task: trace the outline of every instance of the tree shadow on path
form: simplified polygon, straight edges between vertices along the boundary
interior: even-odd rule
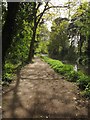
[[[10,90],[6,91],[3,95],[3,100],[8,102],[6,103],[8,104],[6,108],[4,108],[3,118],[39,118],[43,119],[44,117],[44,119],[49,118],[47,119],[55,118],[59,118],[61,120],[86,120],[88,119],[82,116],[81,115],[81,119],[79,115],[79,118],[75,118],[74,114],[73,116],[74,111],[70,111],[69,113],[69,109],[67,113],[65,112],[57,112],[53,110],[55,106],[54,107],[51,103],[51,101],[56,99],[56,101],[61,101],[61,99],[59,95],[56,96],[54,92],[56,91],[53,91],[53,95],[52,93],[50,97],[47,90],[47,93],[46,91],[42,91],[42,89],[37,89],[40,87],[39,84],[37,86],[33,92],[31,93],[34,94],[33,99],[34,100],[29,101],[28,106],[29,107],[25,106],[26,104],[27,102],[25,100],[29,100],[29,98],[25,98],[25,96],[23,95],[18,94],[19,92],[20,84],[25,80],[26,80],[28,85],[29,83],[29,82],[34,84],[35,87],[35,84],[30,80],[26,79],[22,79],[22,77],[20,73],[20,69],[17,74],[17,79],[15,85]],[[27,90],[31,92],[32,89],[30,87],[30,90],[28,89]],[[24,96],[24,100],[21,99],[23,98],[20,97]],[[25,86],[23,82],[24,87],[26,88],[27,86],[27,85]],[[26,102],[24,105],[23,102],[25,101]],[[62,111],[62,108],[60,108],[61,110],[59,111]],[[36,81],[38,80],[34,80],[34,82]],[[22,89],[21,93],[23,91]],[[38,82],[40,81],[39,79]],[[48,105],[51,104],[50,106]],[[48,82],[47,80],[46,82]],[[27,94],[26,92],[25,94]],[[30,94],[29,92],[29,95],[30,95]],[[27,96],[29,97],[31,96],[29,96]],[[32,101],[32,105],[31,103]]]

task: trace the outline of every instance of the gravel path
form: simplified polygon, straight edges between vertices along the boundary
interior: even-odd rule
[[[3,118],[64,118],[71,118],[67,120],[72,120],[72,118],[85,118],[84,119],[88,116],[88,101],[83,99],[79,94],[79,90],[75,83],[67,82],[69,81],[64,80],[64,78],[56,73],[50,68],[48,64],[42,61],[38,58],[35,58],[33,64],[28,64],[21,69],[17,76],[17,80],[14,80],[8,88],[4,91],[3,92]]]

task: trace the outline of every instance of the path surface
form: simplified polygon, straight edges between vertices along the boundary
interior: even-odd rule
[[[87,105],[88,107],[88,102],[83,100],[80,96],[79,93],[78,87],[75,84],[64,80],[62,76],[60,76],[51,69],[48,64],[44,62],[37,58],[35,58],[33,64],[29,64],[25,66],[21,69],[20,73],[18,73],[17,80],[13,82],[12,83],[8,89],[3,93],[3,118],[65,118],[69,117],[73,118],[76,117],[83,118],[88,116],[88,110]]]

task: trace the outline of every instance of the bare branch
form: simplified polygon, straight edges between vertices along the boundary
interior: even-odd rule
[[[36,10],[40,9],[39,8],[42,4],[43,3],[39,2],[37,7]]]
[[[45,13],[45,11],[50,9],[53,8],[68,8],[68,5],[64,5],[66,6],[52,6],[48,7],[43,10]],[[44,12],[41,12],[37,17],[37,19],[40,15],[41,17],[41,14]]]
[[[48,4],[48,2],[47,2],[44,8],[43,12],[42,12],[37,16],[39,17],[37,22],[37,26],[38,24],[40,21],[40,20],[42,17],[47,8]]]
[[[53,6],[46,8],[46,10],[53,8],[67,8],[69,6]]]

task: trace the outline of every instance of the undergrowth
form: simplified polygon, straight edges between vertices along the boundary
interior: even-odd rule
[[[5,85],[9,85],[16,76],[16,73],[17,69],[21,64],[22,63],[16,64],[14,64],[9,61],[6,61],[4,68],[2,72],[2,85],[4,86]]]
[[[26,61],[23,62],[19,61],[18,63],[14,64],[10,61],[6,61],[5,64],[4,68],[2,72],[2,83],[1,83],[4,87],[4,85],[9,86],[9,85],[12,81],[12,80],[16,78],[17,74],[17,73],[21,68],[27,64],[29,63]]]
[[[58,73],[64,76],[65,76],[66,79],[71,82],[76,82],[80,89],[82,90],[81,93],[83,96],[88,97],[90,98],[90,77],[88,76],[87,76],[80,71],[76,72],[78,71],[75,71],[72,65],[64,64],[60,61],[59,60],[55,60],[44,56],[42,56],[42,59],[46,62]]]

